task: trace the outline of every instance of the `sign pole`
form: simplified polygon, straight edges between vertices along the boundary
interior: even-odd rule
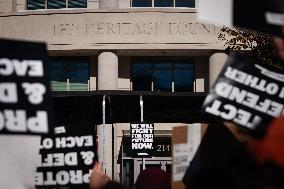
[[[144,121],[143,114],[143,97],[144,96],[140,95],[140,105],[141,119],[141,123],[145,122]]]
[[[105,161],[105,134],[106,136],[105,131],[105,104],[106,106],[105,100],[106,96],[104,94],[103,99],[103,101],[102,106],[103,110],[102,114],[103,112],[103,121],[102,136],[102,147],[101,145],[102,150],[102,154],[103,158],[102,156],[103,161]],[[104,171],[106,172],[106,169],[105,162],[101,162],[103,163],[103,167],[102,165]]]
[[[144,121],[143,114],[143,97],[144,96],[140,95],[140,111],[141,115],[140,113],[141,117],[141,123],[145,122]],[[145,160],[146,159],[142,158],[142,166],[144,171],[146,169],[145,164]]]

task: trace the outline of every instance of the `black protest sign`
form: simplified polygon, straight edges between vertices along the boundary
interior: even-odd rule
[[[153,153],[154,145],[153,146],[154,140],[154,124],[146,123],[133,124],[135,123],[131,124],[130,123],[131,135],[131,149],[135,157],[151,157]]]
[[[52,108],[49,79],[47,60],[47,54],[46,45],[41,43],[24,42],[5,40],[0,40],[0,121],[0,134],[25,134],[29,135],[31,134],[36,135],[47,134],[49,130],[47,126],[51,124],[52,118],[51,112]]]
[[[89,123],[77,122],[75,123],[67,123],[58,125],[54,129],[54,134],[51,135],[42,139],[40,154],[41,159],[41,163],[38,167],[35,180],[37,188],[50,188],[59,187],[80,188],[89,188],[89,179],[94,163],[97,158],[96,151],[96,135],[95,126]]]
[[[234,0],[233,5],[234,6],[233,11],[233,25],[239,27],[256,30],[256,31],[265,32],[274,35],[283,36],[281,27],[284,23],[282,19],[282,24],[279,24],[279,17],[281,11],[283,11],[283,8],[278,7],[282,5],[283,0],[249,0],[251,1],[243,0]]]
[[[232,122],[237,125],[250,130],[264,130],[274,118],[279,117],[284,112],[284,75],[275,71],[272,71],[272,68],[268,68],[253,59],[233,53],[231,53],[218,78],[206,98],[203,105],[203,112],[223,120]]]
[[[267,1],[267,9],[265,13],[265,17],[268,24],[270,24],[284,26],[284,1],[282,0],[269,0],[271,1]]]

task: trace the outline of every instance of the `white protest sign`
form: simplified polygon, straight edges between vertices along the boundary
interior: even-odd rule
[[[201,124],[189,124],[187,128],[187,143],[175,144],[174,143],[173,150],[173,180],[176,181],[181,181],[195,154],[198,148],[201,141]]]

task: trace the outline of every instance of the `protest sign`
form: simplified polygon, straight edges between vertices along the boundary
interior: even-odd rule
[[[36,43],[4,40],[0,40],[0,102],[1,106],[0,111],[0,134],[14,134],[37,135],[47,134],[49,130],[47,125],[51,124],[52,117],[51,113],[52,108],[48,70],[46,45],[42,43]]]
[[[54,128],[54,134],[51,135],[42,139],[40,153],[41,163],[38,167],[35,180],[37,188],[43,187],[45,188],[64,187],[68,186],[70,188],[89,188],[89,178],[90,174],[97,156],[96,155],[96,139],[95,126],[87,123],[79,122],[74,123],[66,123],[63,125],[59,125]]]
[[[36,170],[36,166],[39,159],[37,155],[40,145],[41,136],[49,132],[49,126],[52,122],[52,106],[49,83],[49,77],[47,61],[47,50],[45,44],[33,42],[8,40],[0,39],[0,148],[2,152],[0,155],[0,168],[3,173],[0,178],[1,188],[12,188],[23,189],[34,188],[34,175]]]
[[[250,29],[261,32],[265,32],[274,35],[283,36],[281,26],[283,26],[284,17],[283,16],[284,11],[283,4],[283,0],[269,0],[271,1],[263,0],[249,0],[251,1],[243,0],[199,0],[197,3],[198,13],[198,17],[201,21],[228,27],[236,26],[241,28]]]
[[[153,153],[153,149],[154,149],[153,145],[154,141],[154,124],[145,123],[141,123],[139,124],[130,124],[131,134],[131,150],[135,152],[131,154],[134,154],[141,157],[151,157],[151,156]]]
[[[265,16],[267,23],[271,24],[276,25],[284,26],[284,1],[282,0],[270,0],[268,4],[268,7],[265,13]]]
[[[283,101],[284,103],[284,76],[283,74],[265,66],[256,60],[248,57],[239,55],[235,53],[231,53],[219,76],[206,98],[203,104],[203,112],[218,118],[224,121],[229,121],[244,128],[251,130],[264,130],[274,118],[276,118],[283,114],[284,108]]]

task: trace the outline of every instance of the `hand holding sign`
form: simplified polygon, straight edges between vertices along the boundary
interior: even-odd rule
[[[103,172],[102,167],[100,163],[96,163],[93,169],[90,179],[90,188],[93,189],[100,189],[109,181],[109,177]]]

